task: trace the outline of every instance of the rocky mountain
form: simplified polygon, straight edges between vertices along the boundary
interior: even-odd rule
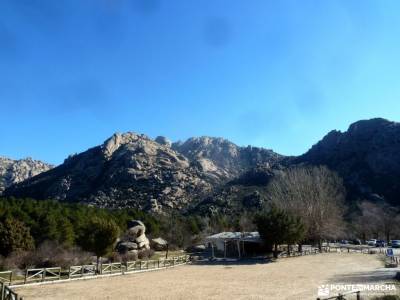
[[[270,150],[251,146],[245,147],[240,147],[229,141],[222,138],[200,137],[189,138],[185,143],[178,142],[172,144],[172,148],[185,156],[192,161],[197,163],[199,169],[208,174],[217,178],[233,178],[254,167],[261,165],[271,167],[279,163],[284,157]]]
[[[63,201],[76,201],[88,203],[104,207],[133,207],[155,211],[159,211],[171,208],[180,209],[187,207],[194,199],[200,198],[209,193],[215,187],[234,177],[240,171],[260,163],[268,165],[277,161],[280,156],[275,154],[271,151],[255,148],[241,148],[229,142],[220,140],[214,143],[212,138],[199,138],[201,151],[194,148],[191,140],[180,145],[172,145],[166,138],[158,137],[154,140],[146,136],[133,133],[115,134],[101,145],[66,159],[64,163],[49,171],[15,185],[6,190],[5,195],[12,195],[18,197],[30,197],[40,199],[55,199]],[[213,146],[206,152],[204,143],[208,143]],[[230,153],[228,157],[224,157],[224,153]],[[223,157],[224,161],[220,162]]]
[[[400,205],[399,199],[400,193],[400,123],[393,122],[379,118],[366,120],[356,122],[351,125],[346,132],[342,132],[334,130],[329,133],[306,153],[292,160],[291,163],[305,163],[315,165],[326,165],[331,169],[337,171],[343,178],[348,191],[353,198],[383,199],[396,205]]]
[[[0,157],[0,194],[8,187],[13,184],[21,182],[27,179],[52,168],[53,166],[31,158],[22,159],[18,160],[14,160],[4,157]]]
[[[173,143],[166,138],[160,136],[153,140],[147,136],[133,133],[115,134],[100,145],[66,159],[60,166],[11,186],[4,191],[5,196],[30,197],[38,199],[56,199],[62,201],[77,201],[104,207],[133,207],[157,212],[175,209],[186,211],[215,212],[226,212],[260,207],[265,198],[265,187],[275,174],[286,168],[303,164],[314,165],[325,165],[336,171],[343,177],[350,200],[359,198],[384,199],[395,205],[400,205],[398,198],[400,187],[397,183],[400,178],[400,124],[382,119],[373,119],[353,123],[346,132],[332,131],[306,153],[297,157],[284,157],[270,150],[248,146],[240,147],[225,139],[206,137],[191,138],[184,142]]]

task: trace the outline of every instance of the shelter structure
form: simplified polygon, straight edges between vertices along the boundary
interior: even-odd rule
[[[222,232],[207,237],[205,241],[211,251],[211,257],[221,257],[225,258],[232,257],[239,258],[252,256],[256,255],[260,253],[262,249],[262,240],[258,232]]]

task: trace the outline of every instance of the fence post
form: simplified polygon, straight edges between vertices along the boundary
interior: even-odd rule
[[[356,294],[356,298],[357,300],[361,300],[360,293],[360,291],[357,291]]]
[[[0,295],[2,300],[4,299],[5,288],[5,284],[4,283],[0,281],[1,287],[1,295]]]
[[[28,269],[27,268],[25,274],[24,283],[28,282],[27,281],[28,273]]]

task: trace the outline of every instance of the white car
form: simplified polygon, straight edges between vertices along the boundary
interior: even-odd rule
[[[377,240],[375,239],[371,239],[366,242],[368,244],[366,245],[372,246],[376,246],[376,244]]]

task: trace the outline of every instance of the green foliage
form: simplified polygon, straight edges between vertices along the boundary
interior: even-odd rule
[[[261,237],[265,242],[269,246],[274,246],[274,256],[277,257],[277,245],[282,244],[293,244],[303,239],[305,234],[304,226],[299,217],[291,215],[285,211],[276,207],[277,206],[272,206],[268,212],[259,214],[255,217],[255,223],[257,227]]]
[[[87,227],[89,222],[94,218],[110,220],[116,223],[122,233],[127,229],[127,223],[129,220],[136,219],[143,221],[147,228],[147,234],[154,236],[162,235],[161,228],[162,220],[144,212],[133,209],[110,210],[86,206],[79,204],[69,204],[46,200],[40,201],[29,199],[0,198],[0,224],[4,224],[5,220],[10,219],[20,221],[30,229],[30,233],[33,238],[36,247],[47,241],[54,241],[63,246],[70,247],[76,245],[82,247],[83,236]]]
[[[4,222],[0,223],[0,254],[6,256],[14,251],[23,250],[30,250],[34,248],[34,242],[28,228],[21,222],[15,219],[9,218],[5,218]]]
[[[30,199],[0,198],[0,225],[8,218],[22,222],[30,229],[30,233],[33,238],[35,247],[37,247],[47,241],[52,241],[64,247],[69,247],[76,246],[84,248],[84,238],[87,234],[87,230],[90,222],[94,219],[102,219],[114,222],[119,228],[121,233],[126,231],[128,221],[133,219],[142,221],[146,226],[146,235],[153,237],[157,237],[161,236],[167,240],[172,248],[177,247],[181,248],[189,245],[192,241],[193,236],[197,235],[204,230],[204,226],[203,221],[200,217],[194,216],[185,217],[178,214],[167,216],[155,216],[139,210],[129,208],[127,209],[103,209],[80,204],[63,203],[49,200],[43,200],[41,201]],[[220,224],[219,227],[227,226],[227,220],[224,218],[216,222]]]
[[[81,244],[83,249],[94,253],[99,257],[103,256],[111,252],[116,241],[119,236],[120,231],[118,226],[113,220],[95,217],[89,221],[83,230],[83,233],[81,239]]]
[[[194,234],[199,234],[201,231],[201,221],[196,217],[189,217],[188,222],[189,228],[191,233]]]

